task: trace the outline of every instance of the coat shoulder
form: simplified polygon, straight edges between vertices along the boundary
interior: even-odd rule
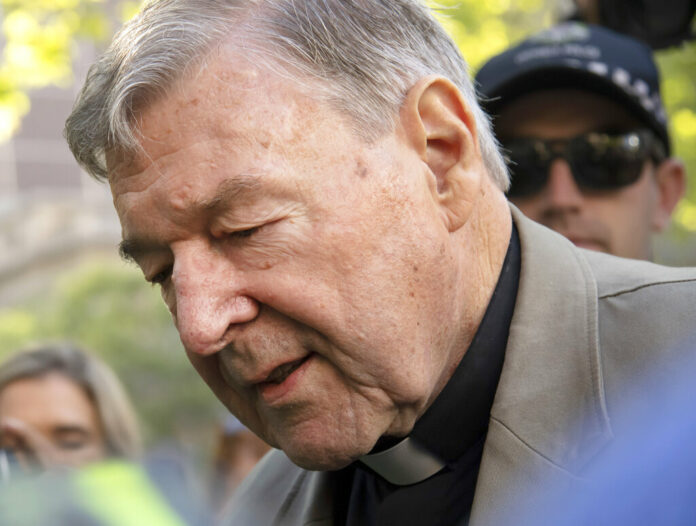
[[[650,393],[649,385],[653,383],[666,385],[678,376],[684,353],[696,351],[696,312],[693,307],[696,296],[696,268],[673,268],[642,261],[633,261],[595,253],[585,253],[596,279],[598,296],[598,323],[604,384],[609,414],[627,398],[626,390],[630,390],[630,397],[641,403],[640,399]],[[642,389],[631,390],[632,385],[642,385]]]
[[[669,267],[645,261],[626,259],[591,251],[582,251],[591,267],[597,281],[598,295],[600,299],[642,291],[648,296],[660,296],[666,293],[692,297],[696,286],[696,267]]]

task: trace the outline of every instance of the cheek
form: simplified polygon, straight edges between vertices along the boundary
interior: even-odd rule
[[[81,447],[74,449],[66,449],[61,447],[60,443],[54,443],[56,454],[53,460],[57,466],[75,467],[79,467],[85,464],[102,460],[107,457],[107,449],[104,440],[101,436],[96,436]]]
[[[74,452],[74,457],[79,457],[85,461],[94,461],[102,459],[106,455],[106,451],[105,444],[101,438],[89,444],[88,444],[83,448]]]
[[[217,355],[205,357],[193,353],[187,352],[187,356],[192,366],[222,404],[250,429],[264,438],[264,429],[257,412],[252,393],[240,393],[231,388],[224,379],[219,367]]]
[[[596,211],[604,221],[606,226],[628,241],[640,239],[644,232],[650,231],[653,214],[656,206],[656,199],[649,188],[629,188],[620,194],[603,202],[601,209],[597,207]]]
[[[217,394],[226,386],[220,372],[216,355],[210,356],[201,356],[191,352],[185,351],[190,362],[198,374],[213,391]]]

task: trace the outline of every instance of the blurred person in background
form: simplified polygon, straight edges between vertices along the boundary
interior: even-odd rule
[[[111,457],[134,459],[140,455],[141,439],[134,410],[120,382],[110,368],[97,358],[69,344],[52,344],[15,354],[0,365],[0,446],[22,471],[41,471],[59,467],[76,467]]]
[[[650,48],[634,39],[601,27],[569,21],[535,35],[488,61],[477,74],[476,79],[486,109],[493,115],[495,131],[509,160],[511,182],[507,196],[527,216],[561,233],[578,246],[629,258],[652,259],[651,237],[668,226],[672,212],[685,191],[686,179],[683,163],[672,157],[666,117],[660,94],[659,76]]]
[[[96,357],[70,344],[52,344],[17,353],[0,365],[0,445],[5,454],[0,459],[0,473],[6,483],[0,492],[0,526],[99,526],[114,524],[121,526],[159,525],[164,526],[203,526],[211,523],[207,512],[177,463],[151,454],[141,463],[141,439],[135,412],[120,381],[109,367]],[[41,477],[23,476],[40,473]]]

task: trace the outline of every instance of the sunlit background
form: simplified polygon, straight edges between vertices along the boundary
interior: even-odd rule
[[[80,172],[62,139],[62,127],[87,68],[122,22],[137,12],[139,2],[95,0],[0,0],[0,17],[2,21],[0,69],[0,359],[12,351],[38,341],[70,339],[96,352],[116,369],[134,398],[149,445],[170,441],[204,463],[220,421],[223,409],[189,366],[157,290],[146,285],[137,270],[121,262],[115,254],[120,232],[107,189]],[[657,53],[676,152],[685,162],[690,176],[689,194],[677,211],[672,229],[656,241],[657,261],[679,265],[696,264],[696,42]],[[571,0],[438,0],[442,20],[475,70],[487,59],[523,37],[569,15]]]

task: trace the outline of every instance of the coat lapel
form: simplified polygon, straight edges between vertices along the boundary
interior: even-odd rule
[[[611,437],[603,389],[599,350],[596,283],[582,253],[562,237],[527,219],[513,206],[513,216],[520,235],[522,255],[520,284],[507,347],[504,365],[491,414],[491,420],[478,480],[471,523],[475,526],[499,522],[503,504],[509,514],[521,505],[520,496],[524,496],[524,507],[528,510],[535,489],[572,485],[578,482],[576,474]]]

